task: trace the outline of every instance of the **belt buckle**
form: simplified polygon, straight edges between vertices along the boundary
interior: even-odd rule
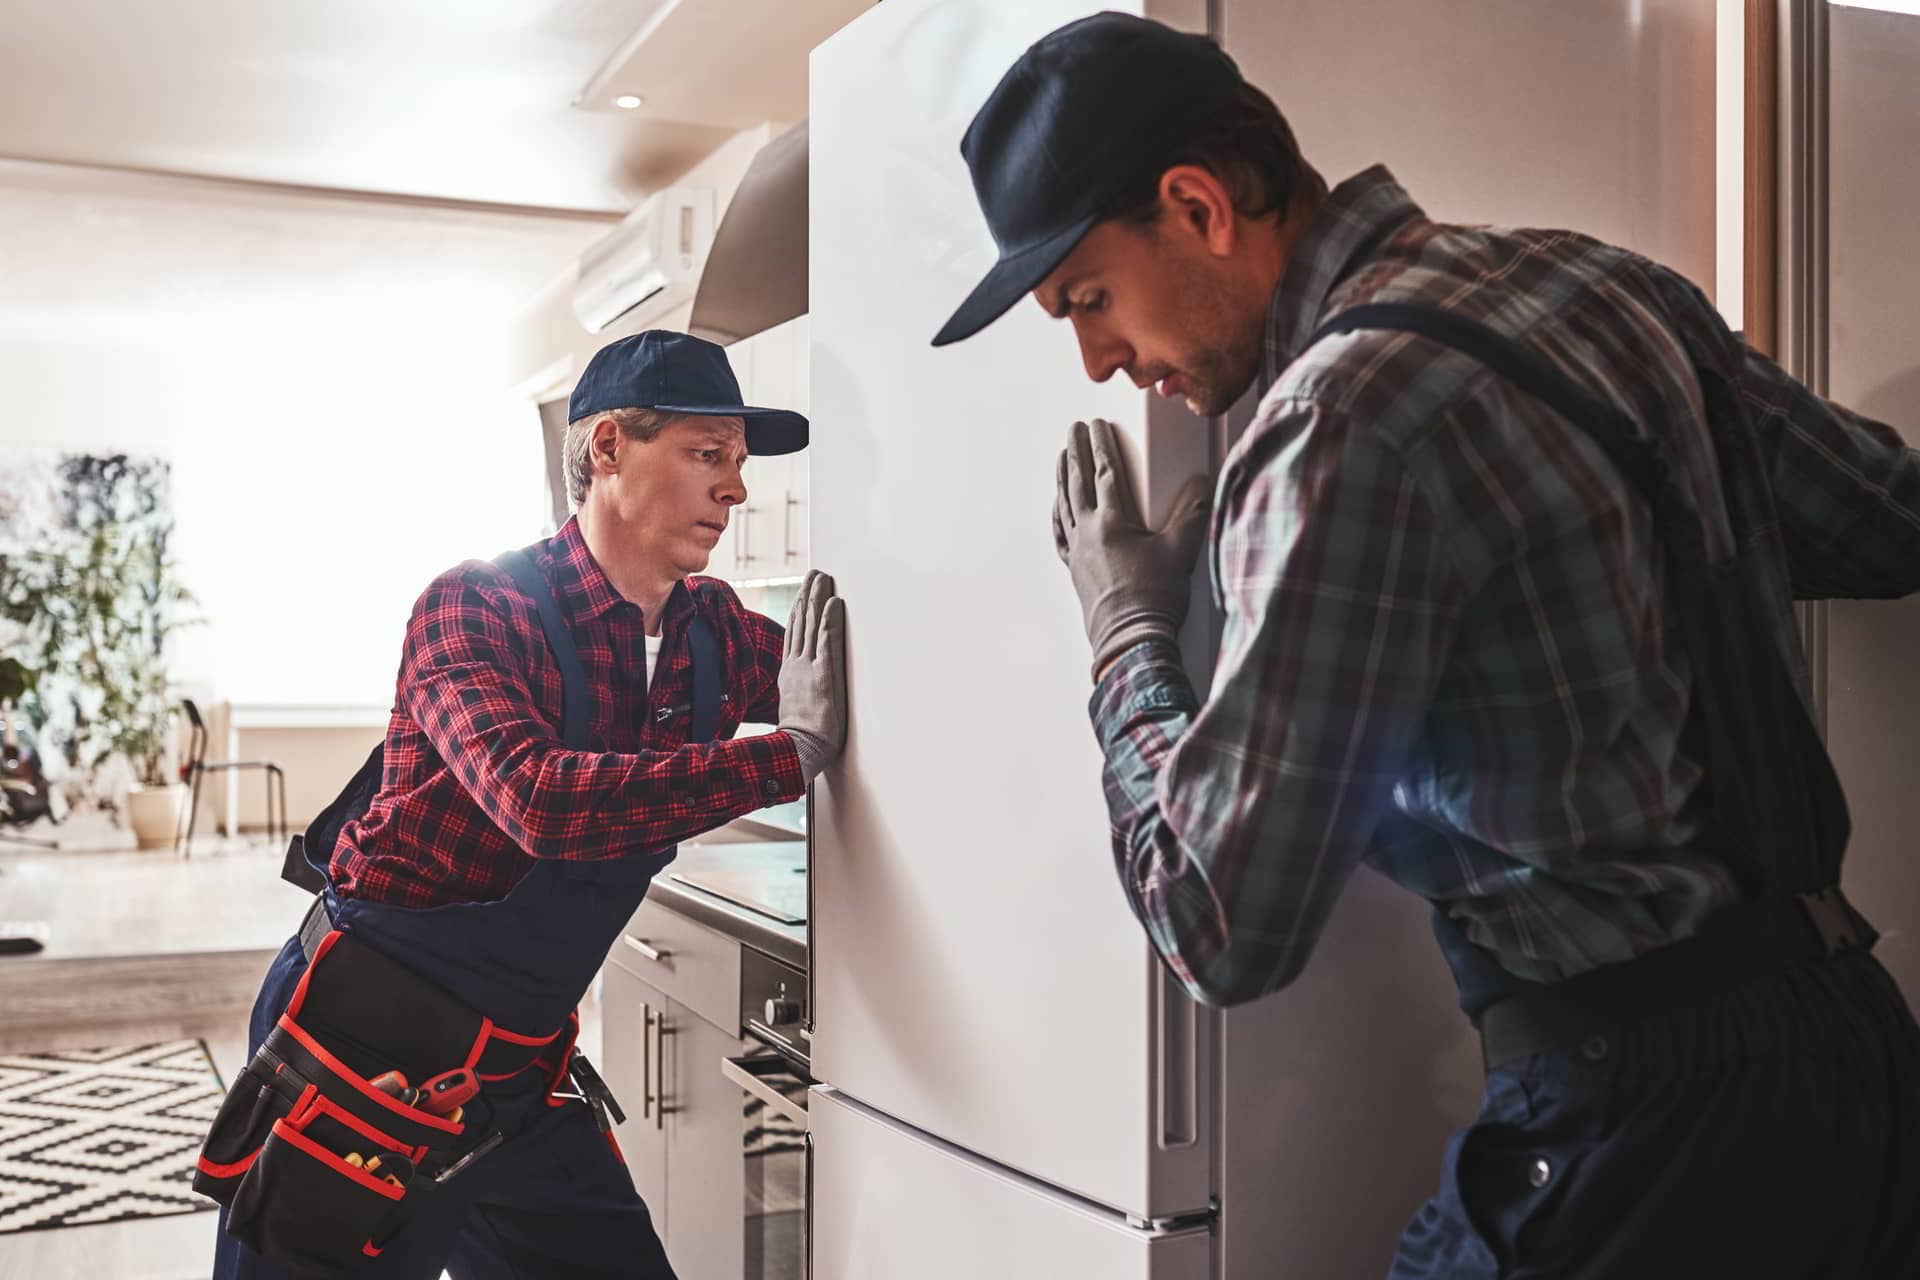
[[[1798,895],[1798,900],[1826,955],[1830,956],[1867,943],[1856,922],[1856,917],[1836,886]]]

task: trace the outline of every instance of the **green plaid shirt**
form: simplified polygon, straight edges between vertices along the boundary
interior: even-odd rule
[[[1774,642],[1806,685],[1791,599],[1896,595],[1920,589],[1920,462],[1895,431],[1818,398],[1729,333],[1709,301],[1685,279],[1639,256],[1568,231],[1453,226],[1430,221],[1381,167],[1339,185],[1298,244],[1270,306],[1261,406],[1220,474],[1208,547],[1215,599],[1226,620],[1210,698],[1199,702],[1170,643],[1136,645],[1104,676],[1091,699],[1121,884],[1159,953],[1197,998],[1231,1003],[1281,988],[1299,973],[1347,877],[1362,861],[1438,905],[1513,974],[1546,982],[1684,938],[1737,892],[1726,867],[1688,847],[1701,822],[1701,764],[1682,744],[1693,670],[1667,603],[1648,507],[1578,429],[1468,357],[1414,335],[1361,331],[1300,349],[1325,319],[1363,301],[1410,301],[1445,306],[1517,339],[1664,439],[1719,556],[1734,538],[1755,551],[1773,581]],[[1707,423],[1694,364],[1724,369],[1743,402],[1739,423]]]

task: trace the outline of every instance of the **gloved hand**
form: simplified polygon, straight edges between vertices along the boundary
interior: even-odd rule
[[[1107,421],[1075,422],[1059,461],[1053,523],[1056,548],[1068,568],[1082,608],[1083,620],[1094,656],[1093,673],[1096,680],[1107,664],[1129,647],[1153,636],[1174,640],[1186,614],[1191,571],[1205,533],[1210,487],[1207,477],[1194,477],[1175,500],[1166,527],[1157,533],[1145,526],[1127,479],[1114,428]]]
[[[787,631],[785,655],[778,678],[780,730],[792,736],[805,780],[810,782],[841,753],[846,737],[846,684],[844,654],[844,602],[836,595],[832,576],[814,570],[808,574],[795,601]]]

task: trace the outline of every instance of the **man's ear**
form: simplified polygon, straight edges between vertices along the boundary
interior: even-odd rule
[[[1237,213],[1231,192],[1218,176],[1203,166],[1187,164],[1170,167],[1162,174],[1159,187],[1164,217],[1172,219],[1174,225],[1199,240],[1210,254],[1224,257],[1232,253],[1237,243]]]
[[[624,434],[615,420],[609,416],[602,416],[596,420],[590,430],[588,455],[590,468],[595,475],[610,475],[617,472],[620,451],[625,441]]]

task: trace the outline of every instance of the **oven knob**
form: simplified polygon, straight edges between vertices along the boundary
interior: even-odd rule
[[[801,1016],[801,1010],[798,1002],[781,997],[769,997],[765,1005],[765,1021],[771,1028],[798,1022]]]

